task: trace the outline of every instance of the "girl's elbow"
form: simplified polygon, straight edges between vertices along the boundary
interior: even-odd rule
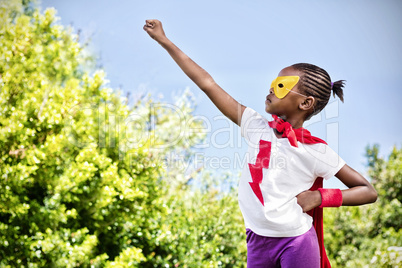
[[[194,80],[194,81],[200,89],[206,93],[210,92],[211,90],[217,86],[216,82],[214,80],[211,76],[206,76],[208,77],[203,77],[203,78],[198,80]]]
[[[370,196],[369,203],[372,203],[376,202],[377,198],[378,198],[378,194],[376,190],[373,188],[372,188],[370,192]]]

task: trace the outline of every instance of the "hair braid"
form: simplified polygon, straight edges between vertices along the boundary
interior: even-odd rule
[[[317,66],[311,64],[305,63],[299,63],[291,66],[302,73],[300,80],[300,84],[299,88],[301,92],[307,95],[315,98],[314,111],[306,118],[309,119],[314,115],[319,113],[327,104],[329,100],[331,95],[331,91],[333,91],[333,96],[337,95],[343,103],[343,94],[344,80],[340,80],[333,83],[331,83],[331,79],[328,73],[323,69]]]

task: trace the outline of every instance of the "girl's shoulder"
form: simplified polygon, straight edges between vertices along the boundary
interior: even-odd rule
[[[268,126],[268,120],[259,113],[257,112],[253,109],[247,106],[242,115],[241,122],[241,127],[248,127],[252,125],[252,126],[259,125],[262,127],[264,127]]]
[[[241,135],[248,140],[250,140],[261,136],[262,133],[268,133],[270,134],[272,130],[269,126],[268,124],[268,120],[265,118],[260,114],[251,108],[247,107],[243,112],[240,126],[241,128]]]

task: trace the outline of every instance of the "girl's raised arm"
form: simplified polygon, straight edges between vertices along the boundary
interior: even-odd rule
[[[206,71],[193,61],[174,44],[166,36],[163,30],[161,21],[156,20],[146,20],[146,24],[144,25],[143,29],[166,50],[184,72],[201,90],[203,90],[219,110],[228,118],[238,125],[240,125],[242,114],[246,107],[238,102],[220,87]]]

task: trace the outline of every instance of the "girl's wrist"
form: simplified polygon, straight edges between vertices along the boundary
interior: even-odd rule
[[[327,207],[340,207],[342,204],[343,200],[342,191],[339,189],[328,189],[318,188],[321,198],[321,202],[319,206],[320,208]]]
[[[314,199],[315,207],[319,207],[321,205],[322,201],[321,193],[317,190],[315,190],[314,192],[313,190],[314,196],[313,195]]]
[[[164,47],[171,41],[164,35],[165,36],[158,37],[160,38],[155,38],[155,42],[156,41],[161,45]]]

